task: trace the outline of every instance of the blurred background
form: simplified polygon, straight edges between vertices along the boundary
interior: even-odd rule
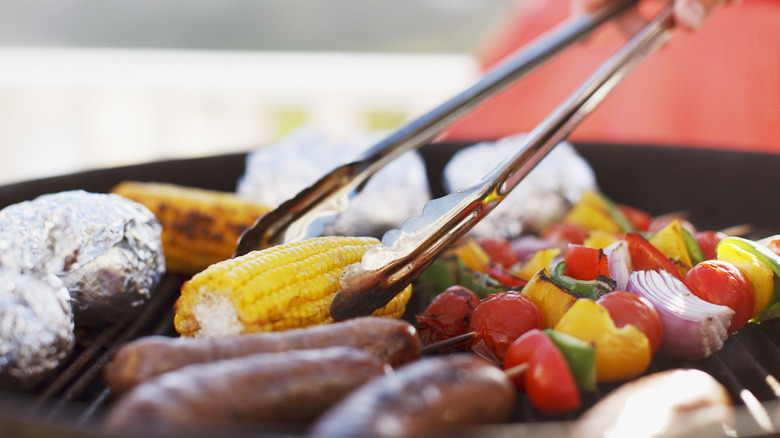
[[[391,128],[427,110],[471,84],[479,74],[472,53],[514,2],[507,0],[398,0],[391,2],[372,0],[55,0],[0,1],[0,170],[0,184],[95,168],[165,159],[245,151],[274,141],[302,124],[313,125],[337,136],[368,130]]]
[[[475,82],[483,71],[569,16],[569,0],[168,0],[26,0],[0,0],[0,184],[90,169],[154,161],[246,151],[272,143],[303,125],[324,131],[336,139],[394,127],[429,110]],[[721,8],[696,33],[677,31],[669,44],[641,64],[572,134],[571,141],[780,152],[780,0],[745,0]],[[532,129],[626,40],[626,35],[609,25],[467,115],[439,137],[445,140],[475,141],[496,139]]]

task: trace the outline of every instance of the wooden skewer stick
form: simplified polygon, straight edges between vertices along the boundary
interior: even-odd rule
[[[423,355],[433,353],[440,349],[448,347],[476,338],[476,332],[472,331],[461,335],[455,336],[451,338],[441,341],[429,344],[421,348],[421,352]]]
[[[525,362],[504,370],[505,373],[508,378],[512,379],[524,373],[528,369],[529,365],[527,362]]]
[[[732,236],[740,236],[748,234],[752,232],[754,227],[750,224],[743,224],[739,225],[736,225],[720,230],[722,233]]]

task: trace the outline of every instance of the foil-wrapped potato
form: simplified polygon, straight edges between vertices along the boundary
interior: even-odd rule
[[[90,193],[78,190],[44,195],[34,199],[9,206],[0,211],[0,238],[5,259],[13,259],[22,271],[32,275],[39,272],[52,273],[58,277],[70,293],[75,320],[80,326],[114,321],[133,312],[149,298],[165,271],[165,264],[160,237],[161,227],[155,217],[146,207],[117,195]]]
[[[245,173],[238,182],[237,193],[244,199],[266,205],[277,206],[313,184],[327,173],[337,167],[359,159],[367,149],[381,139],[381,133],[370,133],[362,136],[345,139],[334,138],[313,128],[304,127],[293,132],[276,143],[259,148],[248,155]],[[377,172],[366,184],[365,188],[351,200],[347,210],[340,216],[323,225],[326,234],[379,236],[389,229],[398,227],[407,217],[419,214],[430,196],[423,159],[412,151],[399,157]]]
[[[72,352],[74,345],[74,325],[69,293],[61,281],[52,274],[31,275],[13,267],[4,266],[0,268],[0,387],[11,389],[26,389],[34,385],[55,368]]]
[[[561,218],[566,211],[581,197],[584,192],[598,189],[594,172],[588,163],[579,155],[571,144],[564,142],[555,147],[514,189],[495,209],[471,230],[474,235],[505,238],[518,237],[521,233],[538,231],[547,225]],[[451,191],[469,185],[482,178],[502,161],[519,152],[525,138],[523,133],[493,142],[483,142],[462,150],[455,154],[444,169],[444,178],[447,189]]]

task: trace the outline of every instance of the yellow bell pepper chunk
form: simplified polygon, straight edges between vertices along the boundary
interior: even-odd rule
[[[479,244],[474,238],[468,238],[465,243],[454,248],[453,251],[457,258],[469,268],[474,271],[480,273],[485,273],[490,259],[489,255]]]
[[[692,263],[691,258],[688,252],[679,222],[675,219],[649,239],[650,243],[673,261],[681,275],[684,277],[688,270],[692,269]]]
[[[588,231],[595,230],[601,230],[613,233],[617,233],[621,231],[621,227],[611,216],[603,198],[597,193],[590,191],[583,193],[581,198],[563,218],[563,222],[578,224],[582,226]]]
[[[605,248],[613,243],[618,240],[618,234],[613,233],[602,230],[591,230],[588,234],[584,240],[583,245],[588,247],[601,249]]]
[[[560,286],[551,280],[543,268],[535,274],[522,289],[522,293],[532,301],[539,309],[543,316],[543,321],[545,328],[553,328],[561,318],[572,306],[577,301],[578,297]]]
[[[550,248],[537,251],[518,269],[512,271],[512,274],[524,280],[529,281],[539,270],[548,268],[552,260],[560,254],[560,249],[556,248]]]
[[[744,273],[753,286],[755,298],[753,311],[750,317],[754,317],[765,308],[771,299],[774,291],[774,274],[770,266],[765,263],[753,254],[733,244],[727,242],[723,242],[717,246],[717,259],[728,262],[732,264]]]
[[[572,306],[561,318],[553,329],[562,332],[589,343],[595,346],[597,378],[598,382],[611,382],[628,380],[639,375],[645,371],[649,365],[651,358],[650,346],[647,336],[634,326],[629,324],[620,328],[616,327],[606,308],[589,299],[582,298],[576,301]]]

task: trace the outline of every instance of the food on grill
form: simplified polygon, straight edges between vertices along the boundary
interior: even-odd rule
[[[543,316],[543,323],[545,328],[553,328],[561,318],[577,300],[579,296],[561,286],[550,279],[546,272],[546,269],[542,268],[536,273],[522,289],[522,294],[529,298],[540,310]]]
[[[396,437],[429,436],[457,431],[459,427],[505,421],[513,411],[517,395],[513,384],[503,371],[492,363],[468,353],[455,354],[424,358],[398,368],[393,373],[372,380],[350,394],[320,417],[311,428],[309,437]]]
[[[744,250],[748,254],[740,253],[738,257],[741,260],[734,260],[738,267],[743,270],[753,284],[756,297],[756,307],[753,313],[753,319],[759,321],[780,317],[780,290],[775,286],[780,279],[780,256],[768,247],[753,241],[735,236],[731,236],[720,241],[716,250],[719,258],[737,248]],[[773,272],[772,279],[767,279],[767,267]],[[767,244],[772,244],[770,239]],[[737,257],[729,256],[733,259]]]
[[[597,379],[595,349],[594,345],[588,343],[566,334],[549,329],[545,329],[544,332],[553,342],[563,355],[579,388],[583,391],[592,391],[596,389],[597,385]]]
[[[743,272],[733,264],[723,260],[706,260],[689,269],[683,280],[686,287],[696,296],[710,303],[722,305],[730,308],[734,312],[727,329],[728,335],[736,332],[747,324],[752,315],[756,303],[753,285]],[[724,248],[728,246],[720,246]]]
[[[613,321],[618,328],[628,325],[634,326],[647,336],[650,347],[651,355],[654,355],[660,347],[664,335],[662,321],[654,305],[648,300],[641,296],[620,290],[616,290],[605,295],[599,298],[596,302],[607,309]]]
[[[542,412],[553,414],[559,414],[580,408],[582,404],[579,389],[570,365],[559,348],[555,344],[551,338],[541,330],[533,329],[523,334],[514,341],[509,348],[503,362],[505,370],[510,374],[515,367],[523,367],[522,371],[512,378],[516,386],[527,394],[529,399],[535,408]]]
[[[44,270],[57,276],[63,283],[71,295],[76,325],[88,325],[114,322],[135,312],[149,299],[165,271],[165,264],[160,237],[161,227],[154,215],[145,206],[116,195],[92,193],[76,190],[43,195],[35,199],[11,205],[0,211],[0,238],[5,242],[4,255],[11,259],[25,271],[32,272]]]
[[[0,348],[0,387],[8,389],[21,390],[29,389],[51,373],[70,355],[74,347],[74,325],[69,293],[61,281],[52,274],[33,274],[21,271],[13,266],[13,262],[0,255]]]
[[[114,187],[111,192],[143,204],[154,213],[162,225],[162,241],[166,262],[166,268],[169,273],[194,274],[213,264],[227,259],[233,256],[237,242],[242,232],[253,225],[258,218],[272,209],[266,205],[247,202],[234,193],[207,190],[165,183],[126,181]]]
[[[726,389],[713,377],[702,371],[691,369],[673,369],[648,375],[624,384],[612,391],[582,415],[573,425],[570,436],[585,438],[611,436],[650,437],[662,436],[667,437],[718,437],[733,436],[734,412],[731,399]]]
[[[514,340],[524,333],[530,330],[543,328],[543,315],[534,303],[520,292],[508,291],[499,293],[491,294],[481,300],[472,315],[469,330],[475,334],[475,338],[470,341],[472,351],[501,364],[507,349]]]
[[[698,231],[687,221],[671,216],[654,219],[636,209],[613,203],[600,193],[588,193],[564,218],[562,223],[548,225],[548,240],[538,237],[530,244],[526,236],[501,244],[495,239],[483,247],[476,238],[465,239],[434,264],[421,283],[430,287],[433,276],[458,281],[463,288],[474,286],[478,295],[497,296],[509,289],[517,289],[540,309],[546,327],[556,329],[548,333],[573,338],[593,346],[598,382],[622,382],[646,373],[652,357],[657,353],[671,359],[698,360],[710,356],[722,347],[735,309],[743,310],[742,326],[751,317],[757,322],[762,320],[754,316],[778,317],[766,310],[779,300],[774,291],[774,282],[780,268],[780,259],[775,253],[755,242],[717,232]],[[761,298],[755,298],[749,293],[730,293],[729,307],[699,299],[683,282],[683,278],[692,278],[711,263],[728,264],[732,273],[739,271],[739,287],[759,289]],[[547,412],[574,410],[576,396],[554,402],[553,391],[532,391],[529,398],[536,408]],[[508,369],[523,363],[526,372],[513,371],[514,378],[537,389],[544,381],[528,382],[532,348],[525,344],[527,358],[511,357],[505,365]],[[438,309],[440,314],[466,315],[462,308]],[[516,252],[515,261],[503,254],[500,249],[509,247]],[[569,371],[582,371],[576,360],[568,360]],[[498,361],[496,357],[472,348],[473,353]],[[523,284],[517,280],[530,272],[534,273]],[[502,322],[503,318],[491,318],[490,323]],[[579,391],[591,391],[583,386],[579,383]],[[462,334],[452,334],[453,339],[463,338]],[[477,341],[480,337],[472,331],[470,335]],[[527,331],[514,341],[531,334]],[[708,287],[710,295],[719,293]],[[539,394],[546,394],[547,399],[539,399]]]
[[[650,344],[646,335],[633,325],[628,325],[618,328],[612,319],[608,310],[591,299],[579,298],[556,324],[554,330],[593,344],[595,348],[597,378],[599,382],[610,382],[627,380],[643,373],[650,364],[651,356]]]
[[[434,298],[426,308],[423,313],[415,316],[420,338],[424,345],[428,345],[454,338],[466,334],[469,329],[472,315],[475,308],[479,305],[480,299],[473,291],[458,285],[450,287]],[[456,344],[442,348],[441,353],[451,349],[465,349],[465,344]]]
[[[555,328],[589,341],[620,332],[635,341],[621,341],[625,346],[617,354],[625,354],[637,360],[623,360],[621,366],[611,367],[601,361],[599,381],[625,380],[642,373],[655,352],[670,358],[696,360],[708,357],[722,348],[735,309],[741,310],[743,323],[747,317],[756,322],[780,316],[780,300],[773,284],[780,274],[780,257],[759,243],[713,231],[697,231],[690,222],[671,215],[653,218],[637,209],[614,203],[601,193],[588,191],[559,222],[546,227],[547,238],[526,235],[508,242],[518,257],[514,265],[497,270],[491,258],[498,250],[490,253],[466,239],[432,265],[430,277],[423,273],[423,284],[439,284],[430,278],[435,275],[473,289],[477,294],[501,292],[501,288],[519,290],[533,301],[541,311],[547,328]],[[754,300],[748,292],[741,294],[730,293],[729,306],[720,306],[697,297],[683,282],[684,275],[704,269],[712,258],[731,265],[746,279],[741,285],[758,291]],[[583,329],[593,317],[602,324],[599,330]],[[533,271],[526,284],[517,282],[517,276],[524,276]],[[603,359],[616,354],[605,354],[603,346],[596,355]],[[492,248],[501,248],[496,242],[491,242]],[[496,255],[503,260],[512,260],[503,255]],[[687,302],[687,308],[679,306],[679,302]],[[635,297],[631,304],[626,297]],[[447,259],[457,258],[457,264]]]
[[[659,353],[667,357],[682,359],[699,360],[710,356],[721,349],[728,334],[728,330],[734,311],[727,307],[706,302],[690,292],[683,282],[665,271],[635,271],[630,276],[627,291],[647,298],[656,308],[662,321],[664,334]]]
[[[579,156],[570,144],[563,142],[557,146],[517,185],[502,203],[472,229],[472,235],[483,237],[515,238],[522,233],[530,233],[540,230],[550,223],[558,221],[581,196],[584,192],[595,190],[597,186],[595,176],[589,164]],[[525,136],[521,134],[504,138],[498,141],[480,143],[459,151],[447,164],[444,170],[444,177],[447,191],[452,191],[471,184],[483,177],[503,160],[516,153],[523,144]]]
[[[279,353],[263,353],[211,363],[192,365],[163,374],[136,387],[119,400],[111,409],[106,420],[106,428],[113,431],[138,429],[146,431],[155,430],[172,432],[191,431],[203,431],[205,427],[222,427],[244,421],[259,423],[304,422],[311,421],[344,396],[370,380],[386,373],[390,366],[372,354],[349,348],[333,347],[327,349],[291,351]]]
[[[284,330],[334,322],[329,310],[330,303],[340,286],[340,275],[345,267],[360,260],[368,247],[380,243],[377,239],[370,237],[354,237],[328,236],[275,246],[218,263],[197,274],[184,284],[176,304],[175,327],[182,336],[223,336],[241,333]],[[401,318],[411,295],[411,284],[401,292],[384,307],[374,312],[373,316]]]
[[[313,185],[321,176],[338,167],[360,158],[373,145],[382,139],[380,132],[337,138],[310,127],[303,127],[292,132],[274,144],[263,146],[249,153],[246,162],[246,168],[237,185],[237,194],[248,201],[276,206],[293,197],[301,191]],[[379,170],[367,181],[361,192],[350,201],[347,211],[325,224],[324,234],[355,235],[380,235],[390,228],[398,227],[405,219],[418,213],[430,198],[425,166],[420,156],[414,152],[408,152],[396,158]]]
[[[395,367],[419,358],[421,354],[419,337],[414,326],[404,320],[376,317],[364,317],[337,323],[277,332],[262,332],[219,338],[172,338],[164,336],[153,336],[143,337],[121,346],[110,362],[104,368],[104,380],[115,396],[145,381],[163,373],[196,363],[208,363],[258,353],[316,349],[337,346],[349,347],[365,351],[380,358]]]

